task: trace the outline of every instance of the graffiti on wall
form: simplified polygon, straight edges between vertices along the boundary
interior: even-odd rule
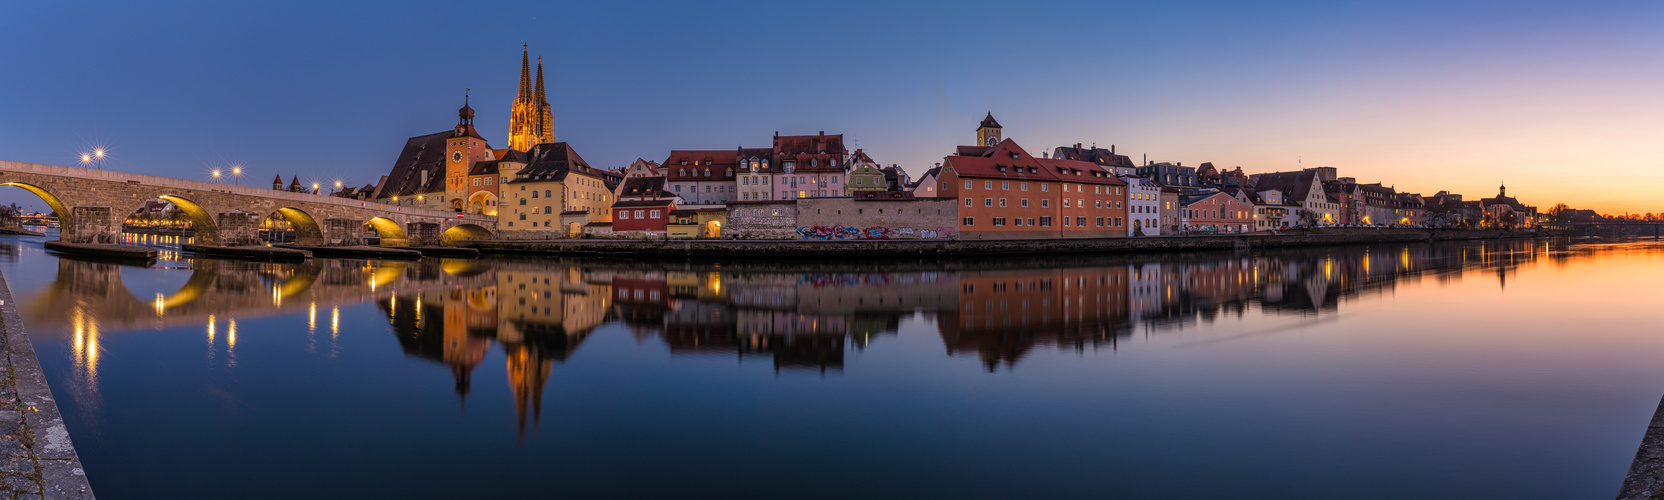
[[[819,240],[870,239],[915,238],[924,239],[953,238],[956,234],[956,229],[939,226],[934,229],[898,228],[890,228],[882,226],[875,226],[862,229],[846,226],[822,226],[799,227],[795,229],[802,239]]]

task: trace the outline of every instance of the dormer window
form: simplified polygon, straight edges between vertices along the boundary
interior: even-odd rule
[[[1018,153],[1014,152],[1013,151],[1010,155],[1012,159],[1018,159],[1019,156]]]
[[[688,164],[688,163],[686,159],[682,159],[680,162],[680,164],[684,166]]]
[[[818,159],[811,159],[811,167],[817,167],[818,165]]]

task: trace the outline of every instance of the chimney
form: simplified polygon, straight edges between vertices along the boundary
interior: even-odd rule
[[[1042,155],[1043,159],[1045,159],[1049,158],[1049,153],[1045,152],[1043,152]]]
[[[1110,151],[1112,155],[1115,154],[1116,149],[1114,144],[1112,144]]]
[[[819,135],[822,136],[826,135],[825,134],[825,132],[823,131],[819,131]]]

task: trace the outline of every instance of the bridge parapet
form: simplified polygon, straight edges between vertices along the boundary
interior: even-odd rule
[[[123,221],[147,201],[159,198],[173,203],[190,218],[198,244],[215,245],[258,244],[258,225],[270,214],[279,213],[296,229],[297,241],[306,244],[337,245],[360,245],[367,230],[378,232],[383,245],[428,244],[494,237],[496,224],[495,216],[439,211],[353,199],[100,170],[16,162],[0,161],[0,184],[21,187],[41,197],[60,216],[61,238],[67,241],[105,243],[119,241]],[[465,230],[446,236],[448,229],[465,226]]]

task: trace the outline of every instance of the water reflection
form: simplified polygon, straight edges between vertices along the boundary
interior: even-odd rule
[[[1305,316],[1335,314],[1346,300],[1391,292],[1400,284],[1426,277],[1435,285],[1459,282],[1465,276],[1493,276],[1500,288],[1520,269],[1546,257],[1558,264],[1602,249],[1551,242],[1511,241],[1330,248],[1260,253],[1185,254],[1165,257],[1113,256],[1073,258],[1062,264],[1048,259],[1016,258],[875,265],[765,262],[712,264],[599,261],[564,259],[534,261],[427,259],[415,262],[315,259],[297,265],[208,260],[181,261],[191,273],[182,286],[144,300],[127,288],[120,265],[58,258],[56,279],[26,303],[25,320],[34,330],[71,332],[76,375],[91,397],[97,395],[102,336],[139,333],[182,324],[205,324],[208,364],[237,368],[238,329],[264,316],[305,314],[304,352],[339,357],[342,307],[373,301],[405,354],[448,368],[462,404],[473,388],[472,376],[494,349],[501,349],[520,432],[540,420],[543,393],[555,366],[570,360],[598,327],[617,322],[640,342],[660,341],[672,356],[727,356],[743,362],[766,361],[778,372],[834,373],[849,369],[847,354],[880,345],[909,316],[931,324],[947,356],[975,359],[983,371],[1013,370],[1037,348],[1081,352],[1118,348],[1133,335],[1158,335],[1245,314],[1249,310]],[[320,313],[328,313],[328,340],[317,339]],[[147,235],[145,241],[179,237]]]

